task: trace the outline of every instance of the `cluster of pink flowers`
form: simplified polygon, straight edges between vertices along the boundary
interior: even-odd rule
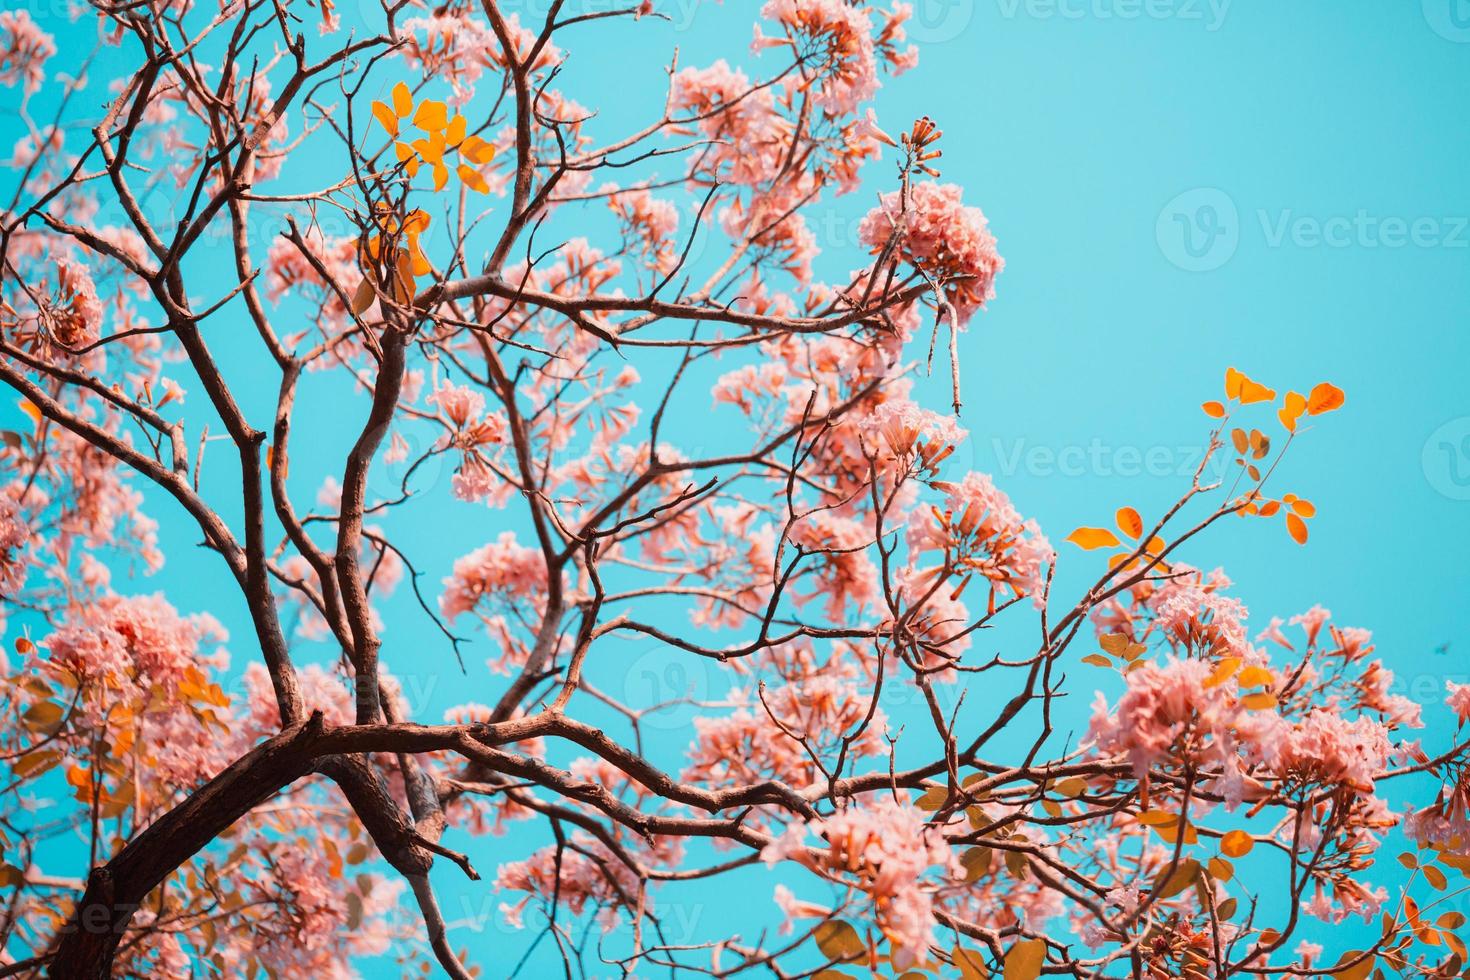
[[[45,80],[45,63],[56,51],[53,37],[41,29],[24,8],[10,11],[0,11],[0,84],[11,86],[22,82],[27,93],[36,92]]]
[[[503,891],[518,891],[550,901],[552,895],[576,916],[590,907],[597,910],[604,929],[616,924],[618,909],[638,907],[643,885],[637,875],[621,858],[603,843],[587,834],[579,832],[571,836],[568,847],[546,846],[523,860],[500,864],[495,881],[496,888]],[[502,903],[501,910],[511,925],[521,927],[525,907],[531,901],[529,896],[514,904]]]
[[[481,453],[482,448],[499,444],[504,441],[508,423],[506,414],[499,410],[486,413],[484,397],[473,388],[442,383],[426,400],[435,407],[451,431],[439,441],[439,446],[453,446],[461,451],[461,462],[452,479],[451,488],[455,496],[466,501],[483,500],[492,495],[501,483]]]
[[[813,667],[803,678],[764,690],[761,704],[720,717],[702,716],[693,719],[697,736],[682,778],[711,786],[728,786],[775,779],[800,788],[815,784],[823,777],[806,745],[819,751],[846,737],[854,738],[848,750],[857,759],[883,753],[885,716],[879,708],[868,718],[869,699],[864,696],[859,673],[851,662],[832,662],[821,668]]]
[[[927,515],[918,515],[909,526],[908,541],[915,565],[926,552],[941,552],[941,564],[927,569],[931,576],[951,575],[964,579],[977,574],[997,587],[1007,587],[1017,594],[1031,595],[1039,605],[1043,598],[1046,569],[1054,559],[1054,551],[1034,520],[1023,520],[1005,493],[997,488],[988,475],[972,471],[958,484],[935,484],[947,493],[944,509],[932,508]]]
[[[892,12],[882,12],[883,26],[875,35],[870,9],[844,0],[767,0],[761,11],[763,17],[776,22],[784,32],[782,37],[766,37],[757,26],[754,50],[790,44],[810,59],[814,103],[836,116],[853,113],[861,103],[871,100],[878,88],[878,59],[880,51],[896,74],[917,63],[917,49],[912,46],[902,50],[896,46],[906,40],[903,25],[911,12],[907,5],[897,4]]]
[[[927,961],[935,936],[933,868],[941,868],[941,877],[955,874],[955,860],[938,826],[927,823],[920,812],[885,795],[855,803],[827,817],[805,823],[793,823],[761,852],[768,866],[790,859],[844,883],[853,884],[870,898],[874,920],[893,946],[894,965],[901,970]],[[822,843],[812,848],[807,842],[811,832],[821,836]]]
[[[58,344],[69,350],[78,348],[98,339],[101,333],[103,314],[103,306],[98,297],[95,284],[86,267],[75,260],[59,260],[56,265],[58,284],[55,302],[46,312],[51,335]]]
[[[421,68],[425,76],[441,78],[451,86],[456,102],[465,103],[474,93],[476,84],[486,70],[504,69],[508,63],[500,40],[487,21],[471,13],[474,8],[456,2],[437,7],[431,15],[406,19],[398,29],[405,42],[403,57],[407,64]],[[517,59],[523,59],[529,54],[536,40],[536,32],[522,26],[518,12],[505,17],[507,32]],[[537,71],[559,64],[564,57],[555,45],[545,44],[530,68]]]
[[[1395,750],[1386,725],[1365,716],[1350,722],[1335,710],[1314,710],[1299,722],[1275,728],[1261,746],[1270,767],[1281,779],[1314,786],[1344,786],[1364,795],[1372,794],[1375,781],[1384,771]]]
[[[621,221],[625,237],[638,245],[651,268],[660,273],[668,273],[674,269],[680,257],[680,243],[676,241],[679,222],[678,210],[672,201],[656,198],[647,188],[632,188],[618,191],[612,184],[602,190],[608,194],[608,205]]]
[[[801,601],[825,597],[825,612],[832,621],[841,621],[849,604],[860,611],[878,596],[878,572],[866,551],[873,538],[873,531],[861,521],[822,510],[800,519],[791,529],[790,540],[805,551],[814,580],[812,591]]]
[[[924,408],[905,397],[886,400],[858,422],[859,430],[868,436],[875,453],[887,453],[906,465],[916,462],[920,471],[933,472],[967,437],[967,432],[958,423],[954,416],[946,416]]]
[[[1242,657],[1249,652],[1246,627],[1247,609],[1241,601],[1223,593],[1231,581],[1218,569],[1207,575],[1183,565],[1178,565],[1146,602],[1171,641],[1199,652],[1228,653]]]
[[[15,596],[24,585],[32,560],[27,553],[32,539],[32,532],[17,500],[18,492],[12,493],[8,489],[0,488],[0,599]],[[0,611],[0,629],[4,625],[3,611]]]
[[[266,279],[268,296],[277,303],[288,295],[304,294],[317,298],[324,320],[334,328],[340,328],[348,317],[348,308],[342,296],[328,284],[333,282],[348,295],[362,275],[358,268],[358,249],[353,238],[330,237],[313,227],[302,234],[308,250],[326,272],[325,278],[296,244],[280,237],[271,244],[266,257]]]
[[[229,661],[222,649],[208,650],[208,644],[225,642],[225,629],[207,613],[182,618],[161,595],[127,597],[108,596],[75,608],[77,617],[52,633],[48,641],[52,662],[70,671],[84,683],[106,690],[132,692],[140,696],[155,688],[171,694],[202,666],[222,669]]]
[[[994,296],[994,281],[1005,265],[996,248],[996,241],[981,210],[961,203],[962,189],[957,185],[925,181],[912,184],[906,199],[902,190],[883,195],[878,206],[869,212],[859,227],[859,240],[876,254],[884,250],[893,236],[897,238],[898,255],[921,270],[942,287],[947,302],[953,306],[958,325],[963,325]]]

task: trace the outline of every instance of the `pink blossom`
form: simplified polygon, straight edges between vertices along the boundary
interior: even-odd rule
[[[40,29],[25,9],[0,12],[0,84],[11,86],[23,81],[26,93],[34,93],[45,80],[45,63],[56,51],[53,37]]]
[[[875,253],[881,252],[896,233],[901,256],[942,284],[947,301],[953,305],[959,325],[966,323],[994,294],[994,281],[1005,265],[981,210],[961,204],[962,189],[957,185],[927,181],[913,184],[905,201],[900,190],[882,196],[879,205],[868,213],[859,227],[859,240]]]

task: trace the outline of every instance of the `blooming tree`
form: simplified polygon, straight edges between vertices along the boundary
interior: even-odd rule
[[[20,402],[0,451],[0,585],[13,657],[3,671],[3,975],[344,978],[367,955],[461,976],[510,973],[528,943],[457,947],[428,872],[486,876],[510,916],[583,975],[773,972],[776,976],[1149,977],[1460,975],[1467,958],[1449,878],[1470,869],[1465,752],[1447,721],[1470,718],[1470,688],[1451,686],[1433,758],[1404,732],[1423,724],[1361,631],[1318,608],[1253,630],[1224,573],[1184,563],[1221,520],[1279,523],[1302,545],[1315,509],[1278,465],[1307,422],[1344,404],[1331,383],[1279,394],[1232,368],[1202,427],[1205,463],[1165,514],[1131,509],[1071,533],[1061,555],[988,476],[963,467],[957,339],[991,299],[1002,261],[983,214],[937,173],[940,133],[928,119],[881,128],[872,104],[882,78],[914,67],[903,2],[766,0],[746,65],[668,63],[667,84],[632,131],[614,132],[562,89],[570,46],[610,30],[661,30],[659,3],[583,10],[557,0],[524,19],[496,0],[369,3],[349,26],[330,2],[94,3],[59,42],[23,9],[0,13],[0,76],[21,126],[0,226],[0,377]],[[762,875],[767,929],[670,940],[660,909],[713,878]],[[641,704],[598,681],[626,668],[627,639],[720,683]],[[212,612],[250,625],[230,638],[214,615],[175,608],[167,561],[215,564],[233,585]],[[850,253],[821,255],[811,215],[864,185],[875,198]],[[431,669],[453,676],[465,703],[427,718],[401,677]],[[1299,941],[1304,921],[1368,919],[1351,948]],[[952,404],[918,404],[916,374],[954,378]],[[1072,738],[1061,697],[1098,692],[1089,723]],[[1076,596],[1052,591],[1058,564],[1086,570],[1093,583]],[[514,850],[492,836],[509,826],[541,828],[541,846]],[[680,744],[655,719],[674,708],[694,711]],[[687,417],[712,413],[715,447],[692,443]],[[202,545],[200,558],[164,554],[174,534]],[[436,573],[431,546],[448,542],[459,555]],[[996,650],[985,630],[1027,624]]]

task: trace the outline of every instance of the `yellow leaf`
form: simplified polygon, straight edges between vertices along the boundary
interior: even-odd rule
[[[1060,781],[1052,788],[1057,794],[1068,798],[1076,798],[1082,795],[1087,789],[1087,782],[1083,777],[1073,776]]]
[[[493,159],[495,151],[494,146],[477,136],[468,136],[459,147],[461,155],[467,157],[473,164],[482,165]]]
[[[1199,875],[1200,869],[1199,863],[1192,859],[1185,859],[1178,864],[1170,874],[1161,874],[1153,889],[1155,900],[1163,900],[1175,896],[1191,885]]]
[[[439,140],[418,139],[413,141],[412,145],[424,162],[435,165],[442,166],[442,147]]]
[[[1272,674],[1268,669],[1258,666],[1249,666],[1240,672],[1238,682],[1241,687],[1253,687],[1271,683],[1274,678]]]
[[[1004,961],[1003,980],[1036,980],[1040,975],[1045,961],[1046,949],[1045,941],[1040,939],[1020,941],[1008,951]]]
[[[1332,974],[1333,980],[1365,980],[1373,970],[1377,956],[1356,950],[1352,950],[1344,954],[1338,962],[1337,967]]]
[[[1090,654],[1081,658],[1081,662],[1087,664],[1107,668],[1111,667],[1112,663],[1107,658],[1100,654]]]
[[[376,293],[370,281],[366,278],[359,283],[352,299],[351,309],[354,314],[360,315],[370,307],[376,298]]]
[[[1208,689],[1221,685],[1232,676],[1241,664],[1241,659],[1237,657],[1228,657],[1221,660],[1203,686]]]
[[[47,770],[62,760],[62,753],[54,748],[42,751],[32,751],[21,756],[12,763],[12,772],[16,777],[26,778]]]
[[[432,266],[420,248],[417,236],[409,237],[408,255],[410,260],[409,270],[411,275],[416,276],[429,275],[432,271]]]
[[[1066,540],[1086,550],[1094,550],[1098,548],[1120,545],[1119,539],[1109,530],[1102,528],[1091,528],[1083,527],[1075,530]]]
[[[391,93],[395,112],[398,118],[406,118],[412,111],[412,93],[406,83],[400,81],[396,84]]]
[[[448,123],[447,110],[445,103],[435,100],[426,100],[419,104],[413,118],[413,124],[417,127],[428,132],[432,133],[445,129]]]
[[[439,162],[433,163],[434,187],[435,192],[441,191],[446,185],[448,180],[448,171],[447,166]]]
[[[1124,507],[1117,510],[1116,517],[1118,528],[1128,537],[1136,540],[1141,536],[1143,529],[1142,519],[1137,511],[1131,507]]]
[[[375,100],[371,104],[372,113],[377,120],[390,135],[396,137],[399,131],[399,123],[397,118],[390,107],[384,102]]]
[[[861,958],[867,953],[867,946],[851,924],[838,920],[828,920],[818,925],[813,934],[822,953],[831,959],[841,962],[850,962]]]
[[[465,139],[467,123],[463,115],[456,113],[449,121],[445,134],[447,146],[456,147]]]
[[[414,150],[409,145],[402,142],[395,141],[394,148],[396,156],[399,162],[403,162],[414,157]]]
[[[1244,831],[1237,829],[1229,832],[1222,837],[1220,848],[1222,853],[1229,857],[1236,858],[1243,856],[1251,851],[1254,846],[1254,839]]]
[[[1233,367],[1228,367],[1225,376],[1225,393],[1228,399],[1233,400],[1238,399],[1240,392],[1242,383],[1245,378],[1243,374]]]
[[[1241,706],[1249,710],[1256,711],[1274,709],[1278,703],[1276,697],[1271,694],[1262,692],[1244,696],[1240,701]]]
[[[952,952],[952,960],[955,966],[960,971],[961,980],[987,980],[989,972],[981,953],[956,946]]]
[[[1307,400],[1300,394],[1292,390],[1286,394],[1283,408],[1278,411],[1278,416],[1287,430],[1295,432],[1298,419],[1307,408]]]
[[[1308,414],[1317,415],[1333,411],[1341,407],[1345,402],[1345,395],[1343,391],[1330,383],[1324,382],[1314,387],[1308,397],[1306,405]]]
[[[472,168],[464,164],[460,164],[457,169],[458,174],[463,182],[472,189],[480,193],[484,194],[489,192],[489,186],[480,174]]]

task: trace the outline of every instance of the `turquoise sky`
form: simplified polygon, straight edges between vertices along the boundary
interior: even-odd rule
[[[1057,544],[1077,524],[1102,524],[1124,503],[1154,515],[1182,492],[1208,429],[1198,403],[1218,396],[1227,364],[1274,386],[1304,389],[1327,378],[1345,388],[1349,402],[1293,447],[1282,480],[1320,507],[1305,549],[1265,522],[1223,524],[1182,557],[1191,564],[1225,567],[1258,627],[1321,602],[1344,624],[1368,627],[1406,694],[1431,705],[1426,743],[1446,740],[1443,680],[1470,681],[1466,556],[1470,538],[1470,233],[1470,4],[1462,0],[1214,0],[915,0],[920,68],[886,84],[878,100],[879,122],[895,134],[926,113],[943,127],[944,174],[987,214],[1007,262],[995,300],[962,337],[964,422],[973,435],[965,462],[989,473]],[[682,66],[747,59],[754,4],[671,0],[654,4],[673,20],[585,30],[567,39],[566,91],[601,113],[594,130],[604,139],[642,121],[660,105],[664,67],[677,44]],[[171,563],[160,579],[119,588],[164,589],[182,611],[211,610],[231,628],[237,665],[250,656],[248,624],[226,578],[164,502],[154,501]],[[406,591],[387,608],[386,662],[422,695],[424,721],[466,696],[493,701],[481,664],[489,650],[469,648],[470,680],[452,671],[449,651],[432,642],[395,654],[394,639],[429,636]],[[694,940],[775,923],[771,875],[760,869],[670,903],[666,914]],[[500,897],[447,869],[436,872],[449,919],[474,921],[454,933],[492,977],[503,976],[526,942],[492,915]],[[363,408],[345,387],[314,383],[314,411],[295,441],[293,459],[337,459]],[[833,275],[860,263],[854,222],[890,184],[887,162],[870,169],[871,190],[815,211],[811,218]],[[496,534],[494,514],[447,535],[441,509],[406,515],[430,584],[455,557]],[[539,827],[470,845],[483,873],[548,841]],[[216,326],[257,426],[267,421],[275,383],[250,389],[247,348]],[[663,656],[629,644],[630,667],[602,681],[629,694],[670,668]],[[1096,572],[1097,562],[1065,549],[1058,594]],[[691,735],[687,718],[670,718],[656,749],[677,756]],[[694,410],[670,434],[709,444],[705,418]],[[1071,709],[1081,725],[1093,678],[1076,674]],[[535,952],[522,975],[544,977],[556,960]],[[83,55],[52,17],[64,59]],[[292,477],[308,498],[326,470]],[[505,5],[540,20],[545,0]],[[365,963],[368,976],[397,977],[397,966]],[[949,380],[938,377],[925,387],[942,406]],[[717,695],[724,679],[702,674],[698,682]]]

